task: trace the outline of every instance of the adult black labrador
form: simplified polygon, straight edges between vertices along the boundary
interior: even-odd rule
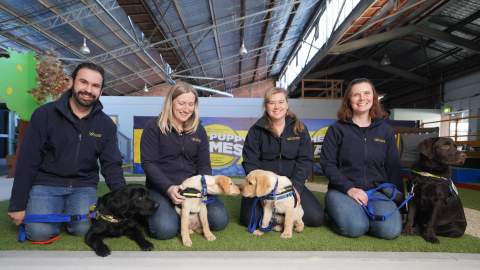
[[[451,237],[461,237],[464,233],[467,225],[462,203],[457,190],[451,179],[451,165],[461,165],[465,162],[466,156],[463,152],[458,151],[456,146],[452,139],[448,138],[430,138],[421,142],[418,146],[418,150],[420,154],[418,163],[414,166],[413,175],[409,188],[414,190],[414,199],[409,203],[407,219],[404,232],[407,234],[412,234],[417,230],[425,240],[431,243],[440,243],[436,235]]]
[[[96,207],[96,219],[93,220],[91,226],[84,239],[86,244],[91,247],[98,256],[104,257],[110,255],[111,252],[109,248],[103,241],[105,237],[119,237],[124,235],[136,242],[143,251],[150,251],[154,247],[152,243],[146,240],[141,226],[138,220],[144,217],[152,215],[158,207],[157,203],[149,198],[148,190],[144,186],[136,184],[129,184],[117,190],[108,193],[98,199]]]

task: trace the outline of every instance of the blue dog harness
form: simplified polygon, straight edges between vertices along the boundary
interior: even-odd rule
[[[384,215],[379,215],[375,214],[374,208],[370,202],[374,201],[393,201],[394,199],[399,193],[394,184],[388,183],[383,183],[377,187],[366,191],[368,198],[368,202],[369,202],[366,206],[362,204],[362,207],[370,220],[377,221],[384,221],[394,214],[398,210],[404,206],[412,199],[414,195],[413,191],[413,187],[405,200],[393,211]],[[374,194],[383,189],[391,189],[390,195],[387,199]]]
[[[184,190],[180,191],[180,194],[185,197],[190,198],[202,198],[202,202],[206,204],[209,204],[216,201],[216,197],[208,195],[207,190],[206,180],[204,175],[202,175],[200,181],[201,179],[201,191],[198,190],[194,188],[188,188]]]
[[[285,199],[294,195],[293,187],[289,186],[285,187],[284,191],[280,192],[280,194],[276,195],[278,184],[278,178],[273,189],[270,193],[265,196],[261,197],[255,197],[252,206],[250,220],[248,227],[248,232],[253,233],[257,228],[263,232],[267,232],[271,231],[273,227],[277,224],[275,216],[276,212],[275,203],[278,199],[279,200]],[[258,203],[265,200],[274,200],[273,204],[272,217],[267,227],[261,227],[261,222],[263,218],[263,212],[258,221],[256,218],[256,209]]]

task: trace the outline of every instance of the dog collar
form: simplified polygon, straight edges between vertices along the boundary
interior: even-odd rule
[[[201,191],[198,190],[193,188],[187,188],[185,189],[180,191],[179,193],[183,196],[187,198],[201,198],[203,197]]]
[[[97,216],[97,218],[99,218],[105,221],[112,223],[119,223],[120,221],[120,220],[111,215],[106,215],[98,213]]]
[[[409,170],[414,173],[425,177],[429,177],[431,178],[444,180],[449,182],[450,191],[456,195],[458,195],[458,190],[452,180],[441,176],[436,175],[423,171],[419,171],[412,169]]]
[[[278,192],[278,194],[273,194],[271,193],[264,198],[266,200],[280,200],[293,196],[294,192],[293,191],[293,186],[290,185],[283,188],[283,189]]]
[[[419,171],[411,169],[410,171],[414,173],[422,176],[427,177],[438,179],[447,180],[451,180],[444,177],[439,176],[423,171]]]
[[[96,209],[96,205],[95,204],[90,207],[90,213],[95,213],[91,216],[94,217],[96,219],[101,219],[110,223],[118,223],[122,220],[116,218],[112,215],[106,215],[101,213]]]

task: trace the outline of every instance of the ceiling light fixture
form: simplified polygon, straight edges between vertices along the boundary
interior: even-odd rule
[[[247,54],[248,52],[248,51],[245,45],[244,40],[245,39],[242,39],[242,43],[239,51],[240,55],[243,56]]]
[[[147,86],[147,84],[145,84],[143,90],[145,92],[149,92],[149,90]]]
[[[86,55],[90,54],[90,50],[86,43],[86,39],[85,36],[83,40],[83,44],[80,48],[80,52],[85,55]]]
[[[381,60],[380,63],[380,65],[385,66],[387,66],[391,64],[391,61],[388,55],[389,54],[384,54],[384,55]]]

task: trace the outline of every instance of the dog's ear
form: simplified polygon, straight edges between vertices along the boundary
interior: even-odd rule
[[[272,184],[268,175],[264,174],[257,174],[255,175],[256,181],[256,195],[257,197],[261,197],[267,195],[270,191],[272,188]]]
[[[428,158],[429,159],[433,159],[434,156],[434,152],[433,147],[437,139],[438,138],[428,138],[421,142],[417,147],[417,151],[422,155]]]
[[[129,209],[130,201],[130,189],[125,188],[127,189],[124,189],[116,190],[114,194],[110,197],[109,202],[109,207],[114,216],[121,217],[126,217],[127,213]]]
[[[230,185],[232,182],[231,178],[223,175],[217,175],[216,178],[216,182],[218,185],[222,190],[225,194],[229,194],[230,192],[231,185]]]

